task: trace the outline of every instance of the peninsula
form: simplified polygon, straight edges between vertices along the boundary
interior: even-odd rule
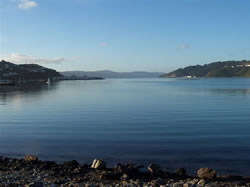
[[[0,60],[0,76],[1,84],[4,85],[9,85],[13,83],[13,82],[40,81],[47,81],[48,79],[57,80],[100,80],[104,79],[101,77],[95,76],[85,76],[87,75],[81,76],[71,76],[63,75],[55,70],[54,69],[50,69],[36,64],[16,64],[2,60],[1,62]],[[8,82],[11,81],[10,83]]]
[[[166,74],[163,74],[159,77],[166,78],[189,77],[250,77],[250,62],[249,60],[246,60],[242,61],[230,61],[216,62],[208,64],[202,65],[189,66],[184,68],[181,68]]]
[[[35,81],[42,80],[46,80],[49,78],[55,79],[57,78],[61,78],[64,76],[55,70],[47,68],[44,67],[36,64],[16,64],[2,60],[1,62],[0,60],[0,79],[4,80],[21,81],[33,80]]]

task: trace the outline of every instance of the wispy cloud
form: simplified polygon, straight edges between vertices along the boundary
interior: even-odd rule
[[[21,54],[14,53],[8,56],[7,55],[0,57],[2,59],[11,62],[19,64],[33,64],[31,63],[38,64],[58,64],[64,61],[64,58],[60,57],[50,58],[42,58],[31,56],[29,56]]]
[[[100,45],[100,46],[105,47],[109,46],[108,45],[108,43],[104,41],[105,42],[101,42]]]
[[[38,6],[38,5],[35,1],[27,0],[19,0],[18,3],[18,7],[21,9],[28,10]]]
[[[186,44],[182,44],[177,48],[180,49],[185,49],[190,48],[190,46]]]

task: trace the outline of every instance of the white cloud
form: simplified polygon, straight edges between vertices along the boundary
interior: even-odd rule
[[[1,58],[2,59],[6,61],[11,62],[18,64],[50,64],[56,64],[60,63],[64,61],[64,58],[60,57],[50,58],[42,58],[31,56],[29,56],[25,55],[21,54],[14,53],[8,56],[6,55]]]
[[[20,9],[24,9],[27,10],[35,7],[38,6],[36,2],[35,1],[27,0],[19,0],[18,6]]]
[[[181,44],[178,48],[179,49],[185,49],[190,48],[190,46],[185,44]]]
[[[108,45],[108,43],[104,41],[105,42],[101,42],[100,45],[100,46],[105,47],[109,46]]]

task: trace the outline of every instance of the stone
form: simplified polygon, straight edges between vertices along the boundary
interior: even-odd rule
[[[86,164],[81,165],[81,168],[86,169],[90,167],[91,165],[84,163]]]
[[[165,180],[161,179],[163,178],[158,177],[154,182],[157,184],[161,185],[166,184]]]
[[[121,177],[121,181],[122,180],[128,181],[129,180],[129,176],[127,174],[123,174]]]
[[[64,166],[74,168],[80,165],[76,160],[71,160],[73,161],[67,161],[63,163]]]
[[[40,165],[40,169],[47,170],[49,170],[53,167],[57,165],[55,162],[49,161],[45,161]]]
[[[105,169],[106,167],[106,163],[104,161],[100,160],[94,159],[93,164],[92,162],[91,168],[96,169]]]
[[[227,174],[227,175],[221,177],[224,179],[228,181],[239,181],[243,180],[243,177],[242,176],[234,175]]]
[[[208,168],[200,168],[197,172],[197,176],[201,179],[203,179],[212,180],[216,178],[216,171]]]
[[[126,174],[130,176],[133,176],[133,178],[136,178],[137,174],[139,173],[137,168],[134,167],[134,164],[128,164],[124,165],[120,164],[117,164],[114,168],[114,172],[118,174]]]
[[[43,187],[44,186],[42,182],[33,182],[31,183],[24,186],[26,187]]]
[[[196,178],[188,182],[194,186],[196,186],[196,185],[199,181],[200,180]]]
[[[114,170],[115,173],[121,173],[125,172],[124,166],[123,165],[118,163],[118,164],[115,165]]]
[[[29,162],[36,161],[34,162],[38,161],[38,158],[36,156],[28,154],[28,156],[27,154],[24,158],[25,161]]]
[[[173,187],[183,187],[183,183],[177,182],[176,181],[173,185]]]
[[[120,179],[120,175],[118,175],[114,173],[111,171],[102,171],[99,175],[99,180],[113,180]],[[95,176],[94,177],[95,179]]]
[[[147,168],[149,172],[153,175],[159,175],[163,173],[163,172],[159,165],[155,164],[151,164],[153,163],[149,164],[148,168]]]
[[[205,184],[205,187],[213,187],[209,184]]]
[[[201,179],[197,184],[200,186],[205,186],[206,182],[204,179]]]
[[[76,168],[71,172],[74,174],[79,174],[81,172],[81,168],[78,167]]]
[[[141,164],[141,165],[136,166],[136,169],[140,169],[144,168],[144,165]]]
[[[188,183],[186,183],[182,186],[185,187],[193,187],[195,185]]]
[[[86,182],[85,187],[94,187],[94,185],[92,184],[87,183]],[[75,185],[74,184],[74,186],[75,186]]]
[[[180,176],[186,176],[186,170],[183,168],[177,168],[176,170],[176,174]]]

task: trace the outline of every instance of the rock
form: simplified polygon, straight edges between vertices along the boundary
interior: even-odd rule
[[[79,174],[81,172],[81,168],[78,167],[76,168],[71,172],[74,174]]]
[[[68,161],[63,163],[63,165],[62,165],[64,169],[72,172],[73,173],[74,173],[74,169],[76,171],[75,169],[81,167],[80,166],[80,164],[75,160],[71,160],[73,161]]]
[[[111,171],[102,171],[99,175],[99,180],[119,180],[120,178],[120,174],[119,176]],[[95,175],[94,174],[93,178],[97,177]]]
[[[136,166],[136,169],[139,169],[144,168],[144,165],[141,164],[141,165]]]
[[[90,167],[91,165],[85,163],[85,164],[82,165],[81,168],[86,169]]]
[[[94,185],[92,184],[87,183],[86,182],[85,187],[94,187]],[[75,186],[75,185],[74,184],[74,186]]]
[[[33,182],[31,183],[24,186],[26,187],[43,187],[43,183],[41,182]]]
[[[72,167],[73,168],[79,166],[79,163],[75,160],[71,160],[73,161],[67,161],[62,164],[67,167]]]
[[[243,177],[242,176],[232,175],[229,174],[222,177],[222,178],[227,181],[239,181],[243,180]]]
[[[29,155],[29,154],[25,156],[24,159],[24,160],[28,162],[35,161],[35,162],[39,160],[38,159],[36,156],[32,155]]]
[[[151,164],[153,163],[149,164],[148,168],[147,168],[150,173],[155,176],[161,175],[163,172],[159,165],[155,164]]]
[[[214,170],[212,170],[208,168],[201,168],[197,171],[197,175],[200,179],[204,179],[211,180],[216,178],[216,171]]]
[[[106,163],[104,161],[100,160],[94,159],[93,164],[92,162],[91,168],[96,169],[105,169],[106,167]]]
[[[209,184],[205,184],[205,187],[213,187]]]
[[[199,181],[200,180],[196,178],[192,180],[191,183],[193,184],[197,184]]]
[[[205,186],[206,182],[204,179],[201,179],[198,183],[197,182],[198,186]]]
[[[58,165],[54,162],[50,161],[45,161],[40,165],[40,169],[47,170],[49,170],[53,167]]]
[[[173,187],[183,187],[183,183],[177,182],[173,184]]]
[[[123,165],[121,164],[117,164],[114,168],[114,173],[119,174],[126,174],[133,177],[134,178],[136,178],[138,173],[139,173],[138,169],[134,167],[134,164],[127,164]]]
[[[128,181],[129,180],[129,176],[127,174],[123,174],[121,177],[121,181],[122,180]]]
[[[125,169],[123,165],[118,163],[118,164],[115,165],[114,170],[115,173],[121,173],[125,172]]]
[[[186,183],[182,186],[185,187],[193,187],[195,185],[188,183]]]
[[[157,184],[161,185],[166,184],[166,181],[161,178],[157,178],[154,182]]]
[[[180,176],[186,176],[186,170],[183,168],[177,168],[176,170],[176,174]]]
[[[128,163],[124,165],[126,166],[125,167],[129,169],[134,169],[135,167],[133,166],[136,166],[132,163]]]

